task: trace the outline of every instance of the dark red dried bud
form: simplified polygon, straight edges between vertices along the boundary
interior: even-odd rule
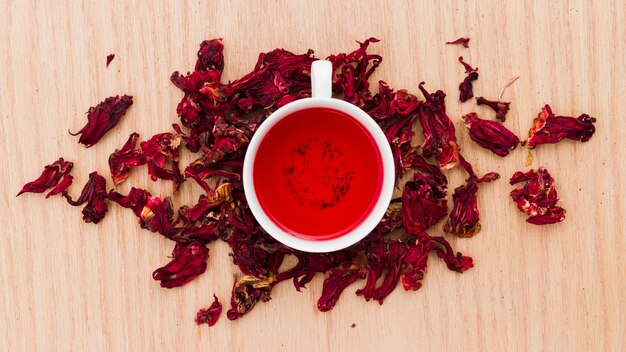
[[[461,37],[453,41],[447,42],[445,43],[448,44],[457,45],[461,45],[465,48],[469,48],[468,42],[469,44],[470,39],[469,37],[467,38]]]
[[[533,126],[529,131],[529,139],[523,143],[528,145],[531,149],[541,144],[556,143],[566,138],[576,141],[586,142],[592,137],[595,131],[595,125],[596,119],[584,113],[577,118],[564,116],[555,116],[547,103],[542,110],[533,121]]]
[[[96,224],[103,219],[106,214],[108,207],[106,200],[108,197],[108,192],[106,189],[106,180],[96,172],[92,172],[89,176],[89,180],[85,185],[78,199],[74,201],[67,191],[63,191],[62,195],[67,199],[68,203],[74,206],[79,206],[85,203],[87,203],[82,212],[84,221],[88,223],[92,222]]]
[[[260,301],[266,302],[270,300],[270,294],[275,282],[275,277],[270,277],[266,279],[261,279],[247,274],[235,282],[232,290],[231,301],[231,309],[228,310],[227,314],[228,320],[234,320],[247,313]]]
[[[496,117],[499,121],[504,122],[506,118],[506,115],[509,109],[510,102],[496,101],[488,100],[483,97],[478,97],[476,101],[478,105],[486,105],[496,112]]]
[[[47,198],[64,190],[72,183],[72,177],[68,174],[71,170],[73,166],[73,162],[66,161],[62,158],[60,158],[52,164],[45,166],[43,171],[37,179],[24,185],[21,191],[16,195],[18,196],[26,192],[37,193],[42,193],[50,188],[55,187],[46,197]]]
[[[514,189],[510,194],[520,210],[530,216],[526,221],[529,223],[538,225],[553,224],[563,221],[565,217],[565,210],[559,206],[556,205],[559,200],[554,184],[554,180],[549,173],[544,167],[540,167],[536,172],[532,169],[525,173],[518,171],[511,177],[510,182],[511,185],[521,182],[526,182],[523,187]]]
[[[219,301],[216,295],[214,293],[214,301],[209,308],[199,310],[195,319],[196,324],[200,325],[203,324],[207,324],[211,326],[215,325],[218,320],[220,315],[222,311],[222,305]]]
[[[129,175],[131,167],[132,168],[146,163],[146,158],[142,151],[135,148],[140,134],[132,133],[123,147],[110,155],[108,163],[110,168],[114,184],[117,185],[125,181]]]
[[[454,126],[450,119],[446,114],[444,98],[445,98],[445,93],[439,90],[431,94],[423,87],[424,82],[420,82],[419,87],[427,100],[419,106],[418,110],[420,123],[423,130],[424,140],[422,147],[424,157],[428,158],[434,156],[439,166],[443,170],[453,169],[459,163],[459,153],[460,149],[457,143]]]
[[[508,155],[511,150],[515,149],[519,141],[518,137],[500,123],[494,121],[481,119],[476,113],[472,112],[462,117],[469,131],[469,135],[472,140],[484,148],[490,150],[494,153],[503,157]]]
[[[133,101],[132,96],[124,95],[122,97],[118,96],[107,98],[95,107],[91,107],[87,113],[88,122],[81,130],[76,133],[69,133],[74,136],[80,134],[79,142],[88,148],[96,144],[108,131],[114,127],[125,114],[128,108],[132,105]]]
[[[189,282],[204,272],[207,266],[206,262],[209,256],[209,250],[204,245],[197,243],[193,243],[185,244],[177,243],[172,253],[172,259],[169,263],[162,267],[157,269],[153,272],[153,279],[161,281],[161,287],[172,288],[181,286]]]
[[[109,54],[108,56],[107,54],[106,63],[106,67],[110,66],[109,65],[113,60],[115,56],[115,54]]]

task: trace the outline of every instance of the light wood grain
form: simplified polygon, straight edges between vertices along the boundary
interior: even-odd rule
[[[371,350],[486,351],[559,350],[566,351],[626,351],[625,283],[626,185],[624,100],[626,96],[626,8],[621,1],[394,2],[342,1],[139,2],[5,1],[0,2],[0,164],[3,170],[0,182],[0,351],[151,351],[168,350],[367,351]],[[223,243],[212,245],[208,272],[182,289],[165,290],[151,279],[152,270],[166,262],[173,243],[138,228],[133,213],[112,206],[105,220],[97,226],[81,222],[80,209],[68,206],[61,197],[45,200],[38,194],[14,198],[22,184],[37,177],[43,165],[62,156],[75,162],[75,185],[70,189],[75,195],[93,169],[108,176],[107,156],[135,130],[145,137],[168,129],[176,119],[175,107],[182,94],[167,80],[173,70],[192,70],[198,45],[205,38],[224,37],[227,79],[235,79],[252,68],[259,52],[279,47],[300,53],[311,47],[320,56],[356,48],[356,42],[372,35],[383,40],[372,48],[385,58],[374,79],[385,79],[391,86],[416,91],[420,81],[450,93],[447,102],[464,152],[481,172],[498,171],[504,178],[481,188],[479,202],[484,230],[473,239],[450,239],[455,248],[474,257],[476,267],[462,275],[450,272],[433,256],[422,289],[416,292],[395,291],[382,306],[353,296],[356,285],[347,290],[334,310],[323,314],[314,308],[321,289],[321,275],[300,294],[288,283],[277,286],[269,303],[261,304],[245,317],[232,323],[224,317],[212,328],[194,326],[195,309],[210,304],[214,292],[226,303],[236,270]],[[456,59],[460,54],[481,69],[475,88],[477,95],[495,97],[503,84],[516,74],[522,77],[504,95],[513,102],[506,126],[523,136],[542,105],[548,101],[557,113],[576,116],[584,111],[598,118],[596,134],[588,144],[566,142],[536,149],[533,167],[544,165],[553,172],[568,218],[558,226],[529,226],[508,197],[508,176],[521,169],[527,152],[521,148],[503,160],[472,144],[457,116],[470,111],[489,112],[470,103],[459,105],[457,85],[464,75]],[[135,95],[135,104],[124,120],[95,147],[85,150],[66,132],[83,126],[87,108],[107,96],[122,93]],[[146,187],[154,193],[169,194],[170,183],[150,183],[143,172],[136,172],[120,189],[125,193],[133,185]],[[174,202],[190,205],[201,190],[188,182]],[[462,35],[471,36],[470,49],[446,46],[442,43]],[[453,187],[463,181],[460,170],[450,173]],[[109,69],[104,66],[108,53],[117,54]]]

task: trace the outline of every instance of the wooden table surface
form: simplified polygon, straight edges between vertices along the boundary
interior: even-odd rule
[[[621,1],[395,2],[339,1],[144,2],[6,1],[0,2],[0,163],[3,169],[0,184],[0,351],[109,351],[208,350],[221,351],[397,351],[509,351],[536,350],[626,351],[625,284],[626,220],[625,112],[626,84],[626,8]],[[449,238],[455,248],[475,258],[475,267],[462,275],[450,272],[432,255],[423,288],[413,293],[398,288],[381,306],[353,295],[356,283],[345,292],[334,310],[323,314],[315,309],[321,290],[321,274],[300,294],[287,282],[276,287],[269,303],[260,304],[248,315],[232,323],[223,316],[214,328],[194,325],[195,310],[210,304],[214,291],[227,304],[234,274],[238,274],[223,243],[212,244],[208,272],[186,286],[171,290],[163,289],[150,277],[153,270],[167,262],[173,243],[139,228],[132,213],[113,205],[104,221],[97,225],[82,223],[80,208],[69,207],[61,197],[46,200],[36,193],[14,198],[21,185],[37,177],[43,166],[61,156],[75,162],[73,194],[77,194],[93,169],[108,177],[107,156],[135,130],[145,137],[170,129],[181,94],[168,80],[172,70],[192,70],[199,43],[206,38],[224,37],[226,62],[225,79],[235,79],[252,68],[259,52],[281,47],[299,54],[312,47],[319,56],[355,49],[356,42],[374,36],[383,40],[371,48],[385,58],[374,79],[416,92],[419,81],[448,92],[447,104],[465,155],[483,172],[494,170],[504,175],[501,180],[481,188],[479,199],[483,231],[472,239]],[[517,74],[521,77],[504,95],[513,102],[505,125],[523,137],[543,104],[549,102],[558,114],[575,115],[586,112],[597,118],[597,132],[589,143],[564,142],[536,149],[532,168],[545,165],[553,174],[568,217],[562,224],[540,227],[528,224],[508,196],[508,178],[515,170],[525,170],[526,149],[520,148],[503,160],[472,144],[458,117],[472,110],[485,114],[489,112],[471,102],[459,105],[457,85],[464,76],[456,58],[461,55],[480,68],[475,94],[495,97],[505,82]],[[79,129],[85,122],[84,111],[105,97],[125,93],[135,96],[135,104],[120,124],[92,149],[83,149],[67,131]],[[171,190],[168,182],[151,183],[143,171],[134,173],[120,189],[123,194],[134,184],[165,195]],[[191,204],[201,190],[188,182],[175,199],[176,204]],[[445,41],[464,35],[471,36],[470,49],[444,45]],[[452,188],[462,183],[461,171],[450,172]],[[109,68],[105,68],[105,56],[111,52],[117,55]]]

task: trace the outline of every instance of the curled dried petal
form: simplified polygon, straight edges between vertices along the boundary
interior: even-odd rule
[[[78,199],[74,201],[67,191],[62,191],[62,195],[66,198],[68,203],[74,206],[79,206],[85,203],[87,203],[82,212],[84,221],[88,223],[92,222],[96,224],[103,219],[108,210],[108,206],[106,200],[108,197],[108,193],[106,189],[106,179],[96,172],[92,172],[89,176],[89,180],[85,185]]]
[[[531,149],[541,144],[556,143],[566,138],[571,140],[585,142],[589,140],[595,132],[595,125],[596,119],[586,114],[583,114],[576,118],[572,117],[554,115],[550,107],[547,103],[542,110],[533,121],[533,126],[529,131],[529,137],[526,142]]]
[[[207,324],[211,326],[215,325],[222,311],[222,305],[219,301],[216,295],[214,293],[214,301],[209,308],[204,309],[200,309],[197,313],[195,320],[196,324],[200,325],[203,324]]]
[[[178,164],[180,156],[180,148],[181,136],[170,133],[161,133],[153,136],[150,140],[141,142],[140,145],[144,157],[148,166],[148,172],[154,182],[158,179],[171,180],[174,185],[174,192],[177,192],[180,185],[184,180],[179,168]]]
[[[330,274],[324,281],[321,295],[317,302],[317,306],[320,311],[327,311],[332,309],[335,305],[343,291],[350,285],[360,279],[365,278],[366,272],[365,267],[361,265],[352,263],[344,263],[331,270]]]
[[[117,192],[111,191],[108,196],[110,200],[125,208],[131,209],[137,217],[141,217],[141,214],[143,210],[151,196],[149,192],[145,190],[132,187],[128,195],[124,196]]]
[[[37,193],[42,193],[51,188],[57,186],[63,177],[69,173],[73,166],[73,162],[66,161],[62,158],[60,158],[52,164],[45,166],[40,176],[35,180],[24,185],[20,192],[16,195],[18,196],[26,192]],[[46,198],[57,193],[55,187],[46,197]],[[69,181],[64,179],[66,183],[71,183],[71,178],[70,176]]]
[[[477,114],[472,112],[462,117],[469,131],[470,138],[475,142],[484,148],[490,150],[497,155],[504,157],[504,156],[508,155],[511,150],[515,149],[519,141],[518,137],[500,123],[494,121],[486,120],[479,118]]]
[[[493,100],[488,100],[483,97],[478,97],[476,100],[477,105],[485,105],[489,106],[492,110],[496,112],[496,118],[503,123],[506,119],[506,115],[510,108],[509,109],[510,102],[506,102]]]
[[[91,107],[87,113],[88,122],[83,128],[76,133],[69,133],[74,136],[80,134],[79,142],[89,148],[98,142],[108,131],[114,127],[125,114],[128,108],[133,104],[133,100],[132,96],[126,95],[118,96],[107,98],[95,107]]]
[[[172,253],[172,259],[169,263],[162,267],[157,269],[153,272],[153,279],[161,281],[161,287],[170,288],[181,286],[191,281],[206,270],[207,264],[206,262],[209,256],[209,250],[203,245],[199,243],[191,243],[187,244],[177,243]]]
[[[465,38],[466,37],[461,37],[453,41],[446,42],[446,44],[458,45],[462,45],[465,48],[469,48],[469,44],[470,39],[469,37]]]
[[[455,271],[460,273],[465,271],[474,266],[472,258],[467,256],[463,256],[461,252],[457,252],[455,253],[450,245],[444,237],[431,237],[434,245],[434,249],[439,257],[444,260],[449,270]]]
[[[460,98],[459,98],[461,102],[464,102],[470,99],[474,96],[473,89],[473,81],[477,80],[479,76],[477,72],[470,72],[463,81],[459,84]]]
[[[142,151],[135,148],[140,134],[132,133],[122,148],[111,154],[108,161],[114,184],[118,185],[126,180],[129,175],[131,167],[132,168],[146,163],[146,158]]]
[[[469,73],[476,72],[478,71],[478,67],[474,68],[466,62],[464,60],[462,56],[461,55],[458,59],[459,61],[463,66],[465,70],[465,73]]]

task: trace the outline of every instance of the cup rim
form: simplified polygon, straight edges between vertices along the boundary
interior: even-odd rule
[[[298,100],[285,105],[274,112],[261,124],[249,143],[244,160],[243,169],[243,185],[249,208],[261,227],[271,236],[278,241],[292,248],[307,252],[317,253],[332,252],[346,248],[356,243],[368,235],[373,230],[383,217],[391,200],[395,181],[395,167],[392,152],[386,137],[382,130],[370,116],[358,107],[347,102],[338,99],[313,97]],[[354,229],[349,232],[338,237],[324,240],[307,239],[295,236],[282,229],[272,221],[261,206],[256,193],[253,180],[253,166],[260,143],[270,129],[285,117],[297,111],[309,108],[331,108],[347,114],[358,121],[371,135],[380,153],[382,162],[383,176],[381,191],[375,204],[369,215]]]

